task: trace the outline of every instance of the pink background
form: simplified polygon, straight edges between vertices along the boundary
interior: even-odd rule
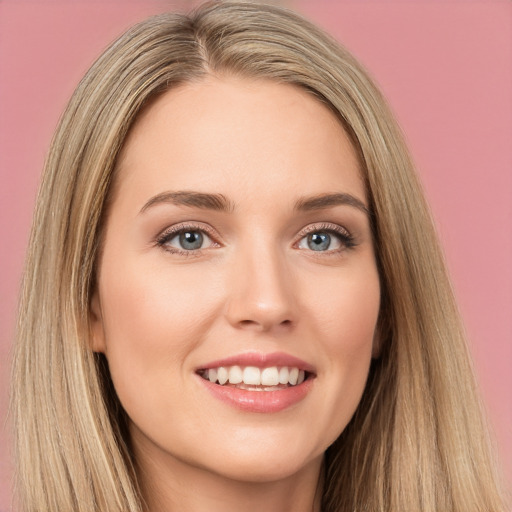
[[[432,206],[466,325],[484,398],[493,425],[508,481],[512,481],[512,76],[512,2],[505,0],[351,1],[299,1],[286,2],[331,32],[360,58],[384,90],[406,134]],[[4,427],[7,405],[9,364],[18,289],[36,190],[46,150],[61,111],[79,79],[102,49],[128,26],[148,15],[181,5],[191,5],[197,2],[127,1],[88,2],[84,0],[52,1],[0,0],[0,287],[0,511],[9,509],[12,466],[9,451],[8,420]]]

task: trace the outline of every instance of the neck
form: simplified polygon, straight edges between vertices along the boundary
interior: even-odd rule
[[[170,456],[160,459],[145,457],[143,452],[136,453],[139,480],[147,512],[176,512],[186,510],[190,512],[202,512],[206,509],[210,512],[260,512],[264,510],[268,512],[321,512],[322,471],[322,462],[321,458],[312,461],[293,474],[269,481],[241,481],[228,476],[217,474],[205,468],[199,468]]]

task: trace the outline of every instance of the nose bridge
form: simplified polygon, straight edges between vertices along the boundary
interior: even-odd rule
[[[229,282],[229,294],[226,311],[229,322],[238,327],[251,328],[257,330],[268,330],[277,325],[291,324],[296,321],[296,307],[293,280],[289,266],[282,248],[268,241],[257,244],[254,240],[252,244],[246,244],[236,252],[230,273]]]

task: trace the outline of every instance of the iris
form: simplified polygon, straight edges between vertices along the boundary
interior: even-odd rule
[[[198,231],[188,231],[182,232],[179,236],[179,241],[182,248],[188,250],[193,250],[201,248],[203,241],[203,235]]]
[[[329,248],[331,242],[331,238],[329,234],[325,233],[314,233],[307,236],[307,243],[309,248],[314,251],[323,251]]]

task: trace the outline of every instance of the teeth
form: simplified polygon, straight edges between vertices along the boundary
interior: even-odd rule
[[[267,388],[277,386],[284,386],[288,385],[293,386],[301,384],[305,379],[306,375],[304,370],[300,370],[295,367],[269,367],[261,369],[253,366],[244,367],[236,366],[213,368],[207,370],[202,374],[204,378],[213,383],[217,382],[221,385],[229,384],[236,385],[244,389],[247,385],[251,390],[272,390]],[[261,386],[256,389],[255,386]]]
[[[298,368],[292,368],[290,369],[289,378],[289,383],[292,385],[296,385],[298,380],[299,371]]]
[[[282,367],[279,371],[279,383],[282,384],[287,384],[289,379],[289,371],[287,367]]]
[[[279,384],[279,372],[277,367],[269,367],[271,368],[266,368],[261,371],[261,384],[265,386],[274,386]]]
[[[259,369],[260,368],[252,367],[246,367],[243,371],[243,380],[244,384],[253,385],[257,385],[257,386],[261,384],[261,373]]]
[[[218,377],[217,370],[215,369],[210,369],[208,373],[208,379],[211,380],[209,381],[214,383],[216,382]]]
[[[219,367],[216,372],[217,374],[217,379],[219,383],[219,384],[223,385],[228,381],[229,377],[229,373],[227,369],[223,367]],[[212,371],[213,370],[211,368],[208,372],[208,373]],[[213,369],[214,372],[215,370],[216,369]]]
[[[242,382],[243,378],[242,369],[238,366],[234,366],[229,369],[229,383],[232,384],[238,384]]]

